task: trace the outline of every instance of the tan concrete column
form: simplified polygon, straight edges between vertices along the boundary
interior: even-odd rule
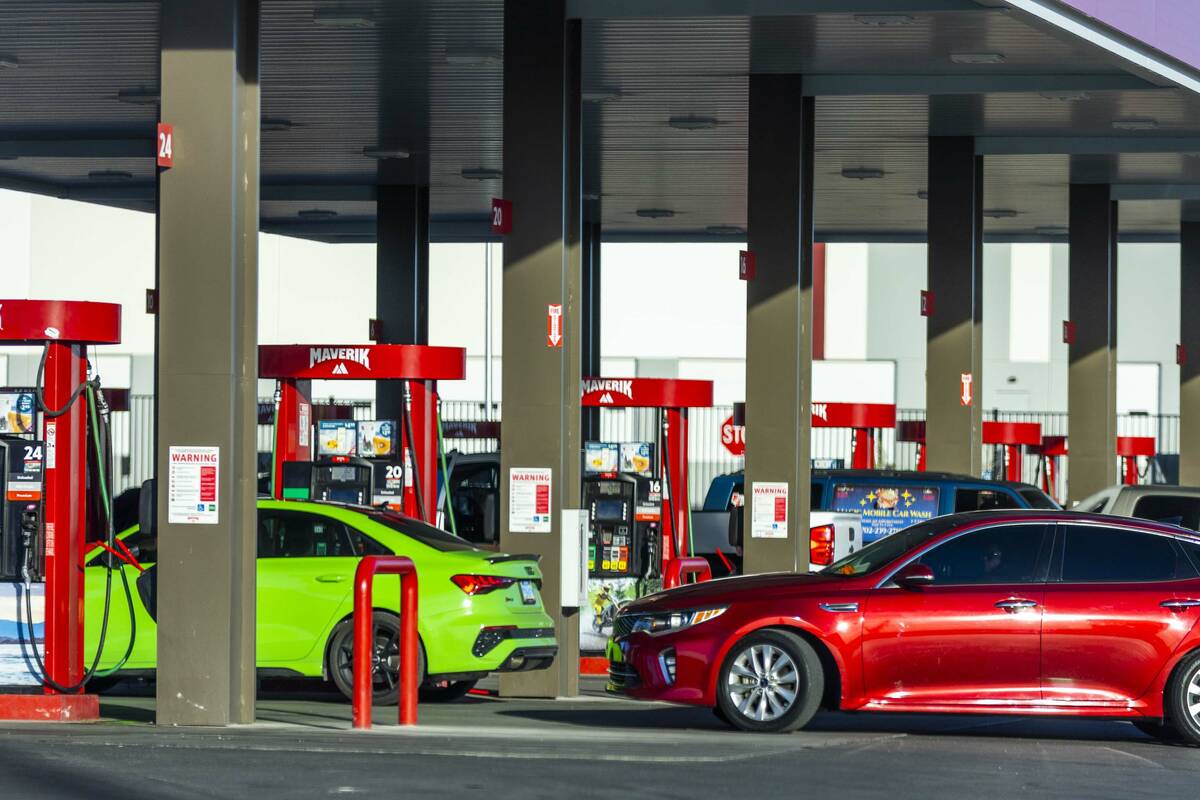
[[[933,137],[929,138],[928,186],[928,290],[933,294],[933,310],[927,324],[926,407],[927,469],[941,471],[977,476],[981,474],[982,446],[982,200],[983,172],[982,157],[976,156],[973,137]],[[963,399],[963,375],[970,375],[969,405]]]
[[[748,191],[748,248],[756,257],[757,275],[747,283],[746,378],[746,448],[744,544],[744,572],[808,570],[808,525],[811,488],[810,473],[814,118],[814,98],[803,96],[801,75],[750,75]],[[753,502],[755,484],[786,483],[788,490],[786,538],[754,537]]]
[[[1200,486],[1200,220],[1186,218],[1181,222],[1180,327],[1180,341],[1185,351],[1184,363],[1180,367],[1180,379],[1179,480],[1181,485]]]
[[[506,552],[540,554],[544,581],[542,596],[549,613],[556,619],[559,654],[553,669],[501,676],[501,693],[510,696],[552,697],[578,695],[579,645],[578,611],[563,611],[560,593],[561,509],[580,507],[582,462],[580,402],[582,353],[581,168],[580,22],[566,20],[564,0],[508,0],[505,4],[504,198],[513,203],[513,227],[504,240],[502,400],[501,548]],[[553,474],[550,533],[515,532],[509,529],[509,477],[511,468],[550,468]],[[550,304],[562,304],[563,346],[547,346],[547,311]]]
[[[1070,194],[1069,314],[1074,328],[1074,343],[1069,345],[1068,402],[1069,453],[1067,467],[1069,502],[1076,502],[1117,482],[1116,431],[1117,319],[1117,204],[1111,200],[1110,186],[1106,184],[1072,184]]]
[[[161,7],[161,115],[174,126],[174,167],[160,174],[158,215],[157,418],[158,533],[157,723],[161,725],[227,725],[253,722],[255,713],[255,629],[257,353],[257,248],[259,225],[259,4],[254,0],[163,0]],[[168,451],[173,447],[219,447],[216,524],[170,524]]]

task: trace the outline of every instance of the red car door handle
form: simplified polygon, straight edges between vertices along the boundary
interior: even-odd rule
[[[1003,609],[1009,613],[1016,613],[1024,609],[1036,607],[1039,604],[1034,600],[1015,598],[1002,600],[995,603],[995,607]]]
[[[1200,600],[1196,599],[1169,599],[1161,602],[1159,606],[1176,611],[1182,610],[1193,607],[1200,606]]]

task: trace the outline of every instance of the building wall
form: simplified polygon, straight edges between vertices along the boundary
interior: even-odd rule
[[[611,374],[714,379],[716,403],[727,404],[744,398],[745,286],[736,274],[738,244],[611,244],[603,249],[602,310],[604,372]],[[153,318],[143,313],[145,289],[154,284],[154,232],[152,215],[0,190],[0,270],[4,296],[110,301],[124,305],[121,345],[104,348],[99,367],[107,384],[147,394],[152,390]],[[833,244],[828,247],[826,274],[826,367],[817,366],[814,377],[816,400],[843,397],[860,385],[865,400],[888,398],[904,409],[924,407],[925,321],[919,314],[919,291],[926,286],[924,244]],[[987,245],[984,266],[984,368],[982,400],[986,409],[1066,411],[1066,347],[1061,342],[1061,321],[1067,318],[1067,245]],[[263,343],[364,342],[374,306],[374,245],[329,245],[264,234],[260,239],[259,337]],[[1179,290],[1178,245],[1123,244],[1119,254],[1119,357],[1123,365],[1119,389],[1122,410],[1178,412],[1178,369],[1173,360],[1180,325],[1173,301]],[[468,379],[440,387],[448,399],[483,400],[484,388],[486,245],[437,243],[431,247],[430,342],[464,347],[468,350]],[[491,245],[495,397],[500,398],[501,245]],[[32,383],[37,355],[19,347],[0,360],[0,383]],[[318,383],[317,397],[373,398],[370,382]]]

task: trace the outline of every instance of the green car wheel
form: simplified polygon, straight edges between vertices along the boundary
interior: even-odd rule
[[[373,615],[372,694],[374,705],[396,705],[399,697],[400,656],[399,651],[400,626],[398,617],[388,612],[375,611]],[[337,687],[347,699],[353,699],[353,647],[354,633],[352,620],[348,619],[336,625],[330,640],[327,656],[327,672]],[[426,677],[424,648],[418,642],[417,685],[421,685]]]

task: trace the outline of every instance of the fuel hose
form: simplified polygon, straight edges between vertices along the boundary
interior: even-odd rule
[[[96,469],[105,519],[105,543],[111,549],[115,540],[112,499],[109,489],[112,465],[111,454],[111,432],[107,419],[107,406],[100,391],[98,378],[84,381],[73,390],[67,403],[61,409],[49,409],[44,400],[44,370],[49,350],[48,345],[43,351],[39,364],[35,394],[39,409],[50,418],[61,417],[69,411],[82,393],[86,392],[92,442],[96,458]],[[50,678],[36,642],[32,616],[32,600],[33,550],[32,541],[27,541],[23,571],[27,635],[39,678],[45,686],[65,694],[78,692],[94,677],[108,677],[123,667],[132,653],[136,635],[136,619],[131,592],[122,560],[119,567],[130,616],[130,638],[124,655],[113,668],[101,672],[98,668],[105,647],[111,608],[113,563],[106,559],[105,588],[105,600],[100,633],[95,656],[80,682],[69,686],[62,685]],[[103,426],[97,410],[97,395],[100,404],[104,409]]]
[[[403,391],[402,414],[411,462],[413,468],[414,484],[417,501],[418,509],[422,521],[428,521],[428,516],[425,509],[420,469],[418,465],[412,426],[410,406],[411,398],[408,382],[402,381]]]
[[[450,526],[451,533],[457,536],[457,528],[454,514],[451,487],[451,476],[447,466],[443,429],[439,403],[436,414],[439,452],[446,495],[447,518]]]

